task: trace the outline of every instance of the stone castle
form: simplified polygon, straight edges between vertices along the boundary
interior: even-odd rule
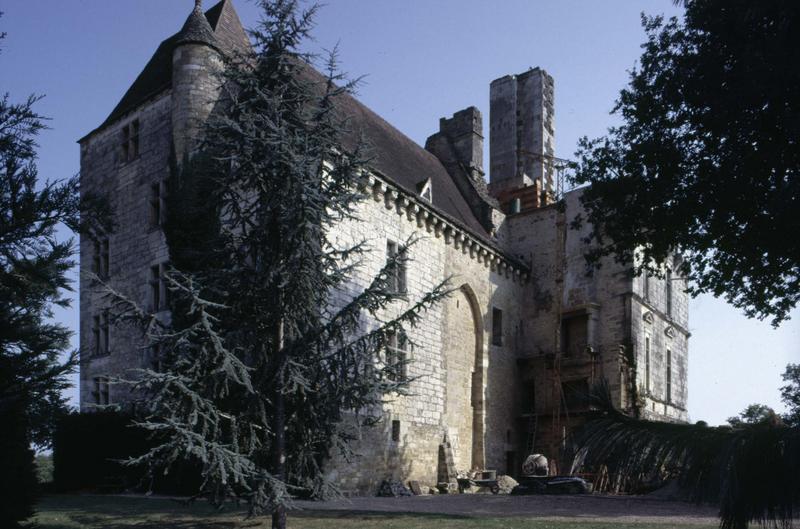
[[[554,457],[571,430],[587,412],[578,396],[597,380],[607,378],[616,406],[650,419],[687,421],[688,305],[684,278],[674,277],[668,265],[660,277],[638,276],[610,259],[589,276],[583,256],[587,229],[570,230],[570,220],[581,211],[580,190],[564,193],[560,185],[562,165],[554,155],[554,81],[544,70],[538,68],[492,81],[490,88],[490,155],[487,186],[483,160],[483,125],[481,113],[472,106],[440,120],[439,127],[422,148],[352,97],[341,98],[338,109],[350,117],[354,134],[365,135],[376,156],[365,188],[371,198],[360,204],[360,222],[348,221],[335,228],[341,241],[358,242],[367,234],[371,254],[357,283],[369,281],[398,243],[417,233],[422,239],[411,249],[403,283],[411,300],[451,274],[458,291],[428,314],[412,333],[413,351],[398,343],[394,353],[406,357],[411,395],[395,397],[385,408],[384,420],[364,433],[355,449],[360,455],[355,465],[331,460],[328,471],[344,490],[371,492],[385,476],[433,484],[446,478],[447,471],[488,468],[517,476],[525,455],[537,451]],[[180,31],[163,42],[106,120],[80,141],[82,190],[101,190],[110,195],[117,217],[118,230],[104,238],[81,240],[81,266],[154,311],[167,312],[167,293],[162,275],[170,257],[161,226],[171,156],[191,153],[218,94],[214,74],[231,51],[246,49],[250,44],[230,0],[223,0],[204,13],[198,4]],[[82,274],[80,294],[80,393],[82,412],[132,399],[125,387],[109,380],[155,361],[140,333],[113,325],[98,285]]]

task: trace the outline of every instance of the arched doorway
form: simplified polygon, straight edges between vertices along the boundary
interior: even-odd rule
[[[445,309],[444,362],[446,376],[445,427],[452,447],[455,466],[458,471],[484,467],[484,413],[483,396],[484,392],[483,331],[482,317],[475,294],[469,286],[465,284],[447,299]]]

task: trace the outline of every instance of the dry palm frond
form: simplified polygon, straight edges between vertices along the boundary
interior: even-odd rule
[[[593,389],[589,399],[597,412],[575,435],[573,441],[573,470],[605,467],[610,477],[618,482],[633,481],[656,474],[670,474],[678,477],[680,483],[696,501],[718,503],[720,507],[721,528],[726,529],[745,529],[751,521],[767,526],[790,528],[800,505],[800,428],[773,424],[755,424],[736,428],[657,422],[632,418],[614,409],[607,384],[602,383]]]

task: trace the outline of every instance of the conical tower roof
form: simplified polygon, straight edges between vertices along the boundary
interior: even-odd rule
[[[219,50],[219,46],[214,31],[204,13],[202,7],[202,0],[195,0],[195,6],[192,12],[187,19],[181,30],[176,36],[175,46],[188,43],[205,44],[215,49]]]

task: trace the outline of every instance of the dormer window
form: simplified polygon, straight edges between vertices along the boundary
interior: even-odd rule
[[[427,201],[432,203],[432,183],[430,177],[417,185],[418,192],[421,198]]]
[[[140,143],[139,138],[139,120],[137,119],[128,123],[122,128],[120,150],[120,159],[122,163],[127,163],[137,158],[139,154],[139,147]]]

